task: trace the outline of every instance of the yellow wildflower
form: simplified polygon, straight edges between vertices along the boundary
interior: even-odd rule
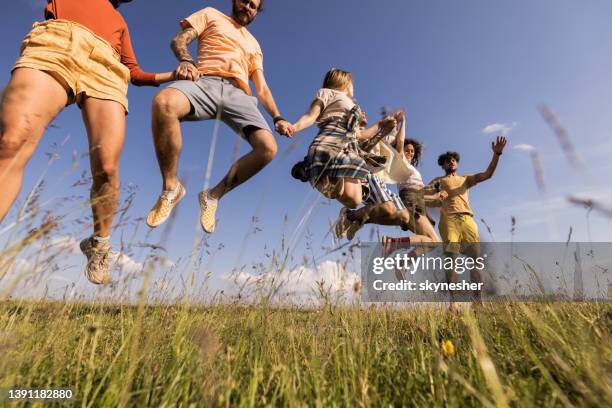
[[[454,357],[455,353],[455,348],[453,343],[449,340],[443,340],[441,344],[441,350],[442,354],[446,357]]]

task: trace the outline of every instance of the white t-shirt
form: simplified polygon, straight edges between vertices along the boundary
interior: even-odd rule
[[[412,164],[406,163],[406,164],[411,171],[410,175],[404,182],[398,183],[398,187],[400,190],[405,188],[414,190],[415,189],[421,189],[424,185],[421,174]]]

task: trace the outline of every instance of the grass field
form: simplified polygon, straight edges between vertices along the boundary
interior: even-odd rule
[[[84,173],[73,185],[75,193],[58,202],[42,200],[44,173],[16,215],[16,221],[2,227],[4,246],[0,251],[0,401],[3,388],[71,389],[75,397],[69,402],[34,403],[40,406],[119,407],[336,406],[557,407],[612,407],[612,302],[537,302],[491,303],[475,313],[468,307],[453,315],[442,305],[391,307],[361,305],[331,295],[323,283],[311,290],[320,298],[308,308],[271,305],[284,281],[294,241],[304,232],[296,228],[289,240],[284,235],[267,264],[251,264],[259,274],[251,286],[238,282],[237,292],[207,306],[195,306],[193,300],[210,299],[199,295],[196,289],[207,284],[196,280],[206,268],[201,262],[217,253],[204,240],[196,241],[192,255],[170,271],[189,290],[176,300],[153,292],[162,261],[164,237],[169,235],[171,223],[165,227],[161,242],[153,244],[148,240],[129,242],[129,237],[137,237],[143,222],[129,213],[137,189],[126,191],[114,224],[121,229],[121,252],[145,261],[134,271],[117,274],[113,292],[79,291],[75,280],[82,276],[83,259],[77,241],[92,230],[86,191],[81,191],[89,182]],[[47,296],[34,294],[33,287],[46,284],[76,262],[79,275],[66,286],[65,302],[33,299]],[[313,250],[311,261],[305,257],[304,267],[318,262]],[[20,401],[9,406],[32,406],[31,402]],[[133,288],[138,296],[122,298]],[[311,250],[309,238],[305,237],[307,250]],[[353,286],[355,296],[361,288]]]
[[[230,305],[197,308],[186,305],[159,306],[7,301],[0,304],[0,386],[73,389],[75,406],[385,406],[612,406],[612,307],[609,303],[493,304],[475,314],[467,308],[454,316],[435,306],[405,309],[340,307],[327,304],[316,310]]]

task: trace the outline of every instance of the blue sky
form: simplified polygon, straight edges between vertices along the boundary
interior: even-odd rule
[[[477,219],[485,218],[497,241],[510,241],[510,217],[517,217],[514,241],[564,241],[572,225],[574,240],[610,241],[610,220],[592,211],[587,224],[586,210],[567,204],[567,194],[586,196],[612,207],[611,163],[612,145],[612,49],[611,2],[604,0],[577,2],[572,0],[456,1],[447,0],[311,1],[305,2],[267,0],[266,9],[249,28],[262,45],[266,77],[283,115],[293,121],[306,110],[328,69],[333,66],[354,72],[356,98],[372,121],[383,106],[406,108],[408,134],[427,144],[420,170],[427,181],[441,174],[435,158],[447,149],[461,152],[460,174],[485,170],[491,156],[490,143],[496,134],[482,132],[487,126],[498,124],[508,127],[509,146],[493,179],[472,189],[470,198]],[[266,253],[278,247],[284,234],[296,242],[295,257],[321,252],[320,247],[333,245],[327,231],[341,207],[337,203],[319,199],[302,234],[294,232],[317,195],[309,186],[290,178],[290,167],[303,157],[316,129],[310,129],[289,140],[278,136],[279,153],[276,159],[250,182],[231,193],[220,203],[218,231],[206,240],[210,248],[224,247],[212,256],[204,254],[206,267],[217,277],[235,267],[238,253],[242,264],[250,265],[266,259]],[[128,23],[139,62],[148,71],[171,71],[177,66],[168,44],[178,30],[178,20],[208,5],[229,13],[231,1],[139,0],[119,9]],[[197,236],[197,194],[203,183],[214,122],[183,124],[184,148],[179,173],[187,179],[187,196],[168,235],[161,228],[145,235],[146,228],[142,224],[135,234],[137,241],[164,242],[171,260],[188,254]],[[150,103],[157,89],[130,87],[126,143],[121,162],[121,176],[124,187],[135,185],[138,191],[131,212],[132,218],[144,217],[160,192],[161,184],[150,132]],[[62,113],[48,132],[27,170],[21,202],[46,167],[46,150],[70,136],[47,175],[46,200],[76,194],[71,186],[89,166],[84,158],[77,169],[62,178],[70,168],[72,151],[87,152],[86,138],[78,109],[74,105]],[[6,84],[21,41],[34,21],[41,18],[44,1],[23,0],[6,4],[0,51],[0,82]],[[541,104],[551,107],[567,130],[585,167],[581,170],[570,166],[555,136],[536,108]],[[229,167],[237,136],[222,124],[213,167],[212,181],[217,182]],[[535,147],[541,159],[547,192],[537,190],[530,154],[519,145]],[[372,238],[372,229],[366,226],[358,236],[363,242]],[[399,229],[381,228],[379,233],[400,234]],[[480,222],[482,239],[492,239]],[[113,243],[118,246],[121,231],[116,232]],[[247,144],[241,143],[241,155],[247,151]]]

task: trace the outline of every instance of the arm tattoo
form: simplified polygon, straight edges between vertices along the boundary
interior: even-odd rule
[[[189,27],[178,34],[171,42],[171,48],[179,61],[192,61],[193,63],[193,58],[188,50],[188,46],[192,41],[198,37],[197,31],[193,28]]]

